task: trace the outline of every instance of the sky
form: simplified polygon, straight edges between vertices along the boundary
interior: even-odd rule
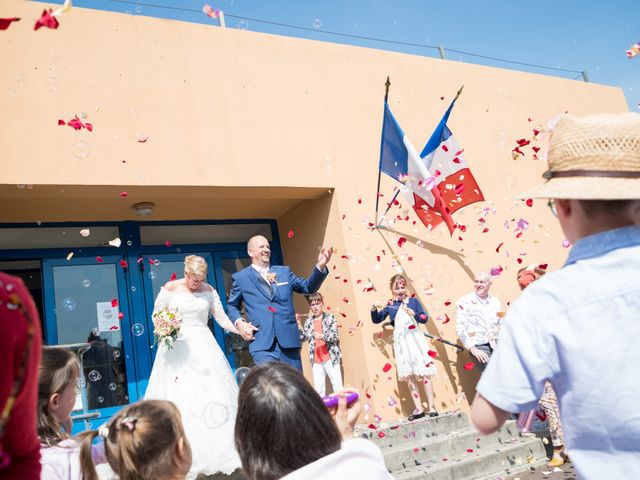
[[[453,2],[426,0],[196,0],[73,0],[73,6],[106,10],[138,15],[167,18],[213,25],[218,23],[201,12],[205,3],[224,11],[227,27],[366,47],[432,57],[438,56],[437,46],[444,46],[447,59],[583,80],[580,72],[585,71],[591,82],[621,87],[631,111],[640,111],[640,54],[629,61],[624,52],[640,39],[640,0],[617,0],[612,2],[567,0],[514,1],[498,0],[461,0]],[[514,64],[479,57],[472,54],[571,71],[561,71]],[[62,3],[62,0],[47,3]]]

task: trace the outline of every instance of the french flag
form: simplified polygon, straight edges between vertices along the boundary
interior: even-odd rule
[[[380,170],[401,183],[400,190],[406,197],[420,219],[430,231],[444,221],[452,235],[455,227],[451,214],[463,207],[472,203],[485,200],[464,158],[463,153],[446,124],[455,102],[454,99],[421,153],[417,152],[395,119],[387,103],[385,104],[381,146]]]

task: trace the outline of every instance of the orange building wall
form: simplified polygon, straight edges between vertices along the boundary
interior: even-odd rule
[[[517,296],[515,273],[520,264],[548,263],[550,269],[560,268],[567,252],[561,245],[562,234],[543,202],[537,201],[529,208],[512,197],[539,182],[545,165],[527,149],[525,158],[514,161],[509,153],[518,138],[531,138],[533,128],[566,111],[579,115],[628,110],[620,89],[564,79],[389,52],[180,22],[75,8],[60,18],[60,29],[33,31],[32,25],[43,7],[40,3],[6,0],[0,4],[0,17],[19,16],[23,19],[0,34],[0,101],[2,168],[0,172],[0,221],[134,220],[131,205],[137,201],[154,201],[158,207],[152,219],[277,218],[286,262],[299,274],[309,272],[320,245],[335,245],[338,251],[331,263],[332,273],[322,289],[327,303],[340,319],[346,382],[369,392],[370,419],[374,412],[386,420],[409,414],[413,407],[405,385],[397,382],[394,369],[384,374],[381,366],[394,360],[387,336],[368,320],[371,303],[388,301],[388,277],[401,270],[412,280],[412,289],[436,319],[427,326],[429,332],[455,341],[455,300],[471,290],[472,272],[502,265],[504,272],[495,279],[492,291],[506,304]],[[443,226],[429,233],[402,201],[389,212],[388,218],[403,218],[384,231],[366,227],[374,218],[385,77],[391,76],[390,107],[416,148],[422,148],[460,85],[466,86],[448,122],[487,201],[467,207],[453,216],[468,231],[450,236]],[[436,342],[438,374],[434,381],[439,409],[468,408],[476,373],[461,369],[470,358]],[[84,113],[95,130],[77,132],[56,122]],[[393,193],[394,181],[382,178],[381,210]],[[520,217],[530,225],[518,239],[514,227]],[[369,280],[376,286],[373,292],[362,291]],[[307,308],[301,297],[295,303],[301,312]],[[397,241],[400,235],[409,239],[401,248]],[[125,200],[117,195],[123,190],[131,192]],[[33,188],[16,189],[16,184],[31,184]]]

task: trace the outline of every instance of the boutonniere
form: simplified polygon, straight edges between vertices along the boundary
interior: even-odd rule
[[[276,282],[276,274],[273,272],[268,272],[266,276],[267,279],[270,284],[272,284]]]

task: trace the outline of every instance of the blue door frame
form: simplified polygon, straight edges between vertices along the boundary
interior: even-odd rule
[[[151,370],[153,360],[150,347],[153,343],[152,329],[146,327],[143,336],[132,335],[131,328],[136,323],[142,323],[146,326],[152,311],[154,300],[149,282],[145,283],[144,274],[149,258],[170,260],[181,259],[188,254],[199,254],[207,258],[209,266],[209,281],[219,293],[224,307],[226,308],[226,298],[221,263],[226,258],[247,258],[246,243],[189,244],[165,245],[141,245],[139,227],[154,225],[182,225],[186,228],[191,225],[268,223],[271,227],[272,264],[281,264],[283,258],[276,221],[269,219],[253,219],[249,220],[138,222],[85,222],[0,224],[0,236],[3,228],[39,228],[43,227],[86,228],[117,224],[122,242],[121,248],[107,247],[85,248],[48,248],[25,250],[0,250],[0,260],[40,260],[42,264],[42,284],[44,312],[43,329],[45,344],[54,345],[58,344],[53,279],[53,267],[64,265],[95,265],[97,256],[103,257],[103,264],[116,264],[120,312],[125,313],[121,324],[129,397],[129,401],[133,402],[143,397]],[[214,335],[233,369],[235,365],[233,354],[225,348],[225,338],[228,334],[214,321]],[[100,413],[100,418],[89,421],[94,429],[117,412],[120,406],[93,410]],[[119,264],[124,259],[128,265],[125,269]],[[66,260],[70,250],[74,252],[73,258]],[[74,430],[80,430],[82,425],[75,425]]]

